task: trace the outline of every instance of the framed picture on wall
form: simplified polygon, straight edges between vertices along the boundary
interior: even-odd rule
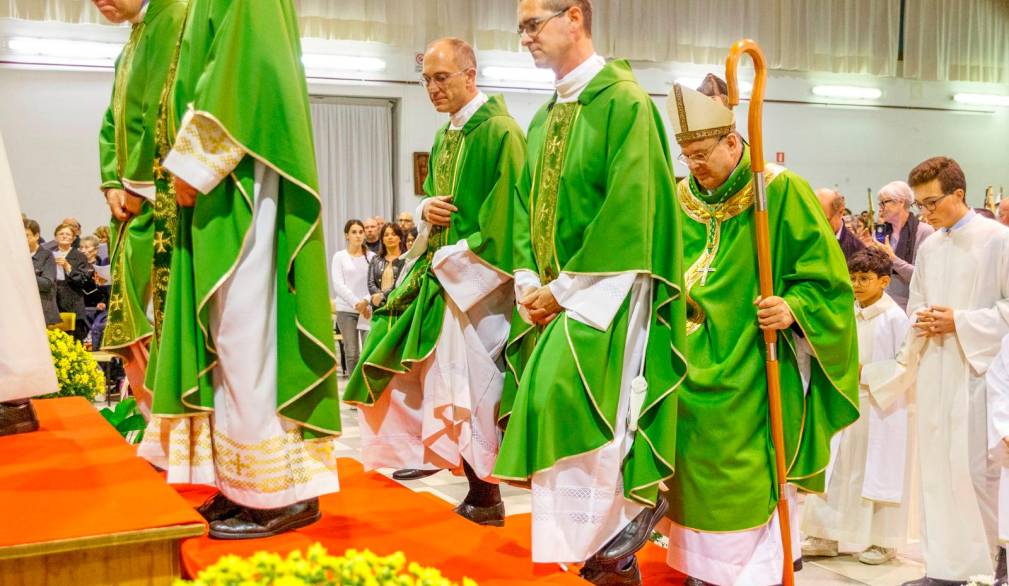
[[[415,195],[421,196],[425,195],[423,186],[428,174],[428,168],[430,152],[413,152],[413,169],[414,191]]]

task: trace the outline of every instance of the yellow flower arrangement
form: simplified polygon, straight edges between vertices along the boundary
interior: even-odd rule
[[[405,554],[398,552],[383,558],[369,551],[347,550],[343,556],[331,556],[320,543],[315,543],[304,553],[295,550],[285,558],[271,552],[258,552],[244,559],[234,555],[224,556],[213,565],[200,572],[194,581],[176,581],[175,586],[401,586],[477,586],[476,582],[467,578],[460,584],[444,578],[438,570],[422,567],[415,563],[407,564]]]
[[[47,333],[60,391],[43,397],[48,398],[75,396],[82,396],[90,400],[105,388],[105,377],[97,363],[81,343],[75,340],[65,332],[57,329],[48,329]]]

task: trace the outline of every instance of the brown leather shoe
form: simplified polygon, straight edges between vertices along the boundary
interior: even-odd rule
[[[236,514],[228,518],[211,522],[209,532],[211,538],[226,540],[254,539],[273,536],[306,526],[315,522],[321,518],[318,497],[284,507],[273,509],[256,509],[240,507]]]
[[[503,527],[505,523],[505,508],[502,502],[486,507],[479,507],[465,503],[460,504],[453,509],[455,513],[479,525],[499,527]]]
[[[26,399],[0,403],[0,436],[32,432],[39,429],[39,423],[34,409],[30,400]]]
[[[630,564],[622,570],[618,569],[623,565],[624,560],[620,560],[610,563],[600,563],[593,558],[586,562],[580,572],[580,577],[596,586],[639,586],[643,584],[636,557],[630,556]]]
[[[221,493],[217,493],[203,502],[196,510],[206,521],[210,522],[227,519],[237,514],[241,511],[242,507],[238,504],[230,500]]]

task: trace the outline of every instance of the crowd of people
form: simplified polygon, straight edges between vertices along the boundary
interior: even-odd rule
[[[92,234],[82,235],[80,222],[76,218],[67,217],[54,229],[52,239],[45,241],[38,222],[23,215],[22,220],[35,272],[46,324],[52,328],[65,322],[60,314],[73,314],[73,327],[70,333],[88,348],[100,349],[108,309],[110,282],[109,232],[107,226],[99,226]]]

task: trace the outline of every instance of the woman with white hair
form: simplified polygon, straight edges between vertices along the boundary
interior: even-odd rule
[[[882,243],[874,242],[890,254],[893,260],[893,277],[885,292],[906,310],[909,292],[909,286],[914,269],[915,260],[918,248],[925,239],[934,232],[932,226],[920,221],[910,211],[915,198],[910,187],[905,181],[892,181],[878,190],[878,220],[892,226],[892,233]]]

